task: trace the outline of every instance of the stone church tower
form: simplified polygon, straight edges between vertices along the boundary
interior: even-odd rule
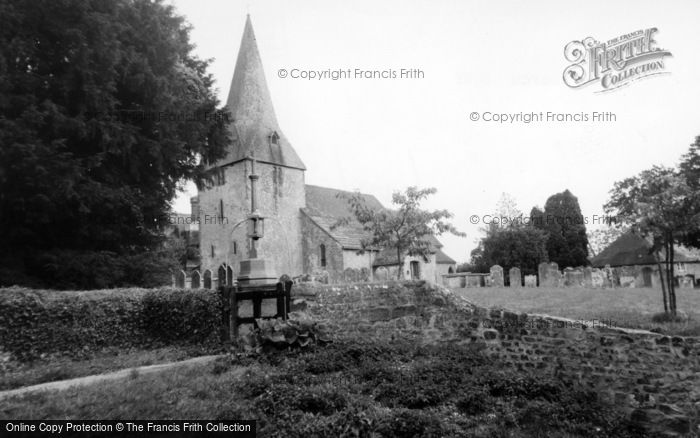
[[[240,262],[249,258],[251,248],[246,219],[251,209],[251,175],[254,162],[257,179],[256,200],[259,214],[265,217],[263,238],[258,241],[258,255],[272,262],[277,276],[285,274],[329,282],[358,281],[396,277],[400,270],[408,277],[436,282],[455,269],[455,261],[441,251],[442,244],[433,236],[428,236],[431,249],[430,257],[418,259],[407,257],[401,267],[393,249],[363,251],[362,243],[368,236],[362,225],[354,221],[347,200],[353,193],[336,189],[305,184],[305,166],[279,127],[267,86],[251,22],[248,16],[240,47],[227,103],[233,118],[231,126],[233,140],[226,157],[211,165],[217,172],[214,186],[200,191],[197,197],[192,198],[192,214],[199,219],[200,274],[205,288],[231,283],[238,277]],[[360,194],[369,208],[380,209],[385,207],[371,194]]]
[[[258,211],[265,217],[264,236],[258,243],[258,253],[273,262],[277,274],[300,275],[303,268],[300,250],[302,243],[300,214],[305,207],[305,166],[279,127],[268,89],[250,18],[248,15],[240,47],[228,98],[227,105],[232,115],[232,143],[225,158],[212,165],[220,170],[214,186],[200,191],[198,197],[193,198],[193,214],[199,216],[201,264],[201,271],[211,270],[212,276],[220,278],[226,272],[227,284],[238,276],[239,260],[248,258],[250,242],[246,236],[247,230],[246,217],[250,212],[250,176],[253,157],[255,161],[255,171],[259,176],[257,187]]]

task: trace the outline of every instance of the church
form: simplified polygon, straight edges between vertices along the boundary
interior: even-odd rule
[[[358,223],[351,220],[347,225],[337,226],[339,220],[352,217],[346,198],[351,192],[305,184],[306,167],[279,126],[267,85],[251,21],[248,15],[227,101],[232,118],[232,140],[227,156],[212,165],[216,177],[212,186],[201,190],[191,200],[192,214],[199,224],[200,275],[218,285],[229,284],[237,277],[240,260],[248,258],[251,248],[251,239],[247,237],[246,217],[251,213],[251,172],[258,174],[255,193],[257,209],[264,218],[263,238],[258,241],[257,252],[271,261],[278,275],[286,274],[293,278],[315,279],[326,282],[367,281],[397,277],[399,269],[403,269],[404,278],[423,279],[433,283],[441,282],[441,276],[454,271],[456,262],[441,250],[443,244],[430,235],[431,255],[426,258],[406,257],[401,268],[391,251],[359,251],[366,233]],[[367,206],[374,208],[384,208],[373,195],[362,194]]]

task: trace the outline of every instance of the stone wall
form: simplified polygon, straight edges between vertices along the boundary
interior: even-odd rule
[[[316,224],[307,215],[301,214],[301,225],[302,239],[301,252],[303,255],[303,272],[316,276],[323,274],[328,278],[328,282],[334,283],[342,279],[344,268],[344,261],[343,250],[340,244],[332,238],[329,234]],[[320,246],[322,243],[325,247],[326,255],[326,267],[321,266],[321,255]]]
[[[556,378],[579,382],[595,389],[601,397],[624,407],[635,420],[660,430],[681,432],[698,431],[698,417],[700,410],[700,339],[666,336],[646,331],[622,329],[600,325],[592,326],[568,319],[542,315],[532,315],[476,306],[444,288],[430,286],[423,282],[393,283],[336,286],[298,285],[293,290],[295,309],[303,309],[314,317],[328,320],[341,335],[355,333],[383,337],[399,332],[418,335],[423,342],[473,344],[487,354],[500,357],[520,369],[532,368],[553,374]]]

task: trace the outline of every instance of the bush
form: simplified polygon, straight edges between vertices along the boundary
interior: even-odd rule
[[[48,355],[66,356],[78,359],[88,357],[105,348],[146,348],[174,345],[218,346],[221,319],[220,299],[215,291],[176,290],[168,288],[148,290],[140,289],[125,289],[79,292],[40,291],[17,288],[0,289],[0,349],[12,353],[18,360],[29,361]]]
[[[0,270],[0,286],[20,285],[30,287],[43,287],[58,290],[83,290],[138,286],[146,288],[160,287],[171,283],[171,272],[179,268],[185,249],[182,243],[174,237],[169,237],[162,246],[156,249],[130,254],[119,254],[108,251],[82,251],[63,249],[37,252],[24,258],[23,263]]]
[[[677,315],[672,315],[674,314],[663,312],[653,314],[652,318],[652,322],[657,323],[663,324],[668,323],[682,323],[687,322],[688,318],[685,314],[679,312]]]

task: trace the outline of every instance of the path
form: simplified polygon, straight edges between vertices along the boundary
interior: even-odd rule
[[[183,366],[201,364],[205,364],[224,356],[220,355],[208,355],[194,358],[182,361],[146,366],[136,367],[113,372],[76,378],[65,380],[43,383],[5,391],[0,391],[0,400],[32,392],[45,391],[54,391],[63,390],[75,386],[83,386],[105,381],[117,380],[126,378],[135,373],[140,376]]]

